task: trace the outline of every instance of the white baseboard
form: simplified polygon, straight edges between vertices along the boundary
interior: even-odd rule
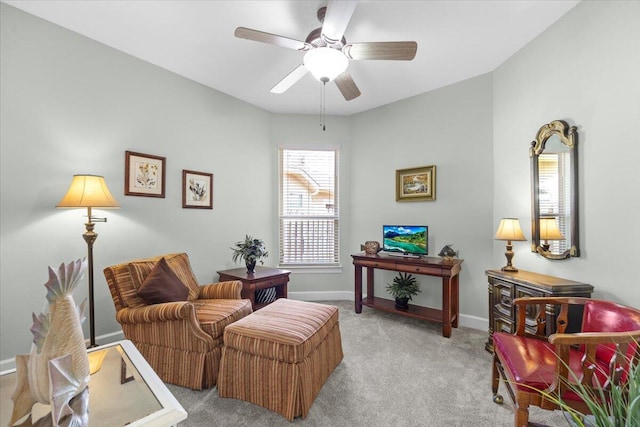
[[[461,314],[459,321],[459,326],[467,327],[472,329],[483,330],[488,332],[488,319],[481,318],[474,316]]]
[[[122,330],[121,330],[110,333],[101,335],[96,337],[96,344],[101,345],[107,344],[118,341],[123,340],[124,336]],[[0,374],[4,373],[4,371],[11,370],[15,370],[15,358],[0,360]],[[86,340],[87,347],[89,344],[89,340]]]
[[[106,334],[96,337],[96,341],[98,345],[103,345],[122,340],[125,340],[124,335],[122,330],[121,330]]]
[[[354,296],[354,292],[350,291],[315,291],[311,292],[288,292],[287,297],[290,299],[306,301],[338,301],[342,300],[353,301],[355,300]]]
[[[313,301],[338,301],[342,300],[351,301],[355,301],[354,292],[350,291],[315,291],[313,292],[288,292],[288,298],[296,300]],[[459,321],[459,326],[468,327],[474,329],[488,331],[488,319],[479,318],[479,317],[461,314]],[[106,344],[124,339],[123,331],[119,330],[114,332],[98,336],[96,340],[99,345]],[[15,358],[0,360],[0,373],[7,370],[15,369]]]
[[[314,301],[336,301],[340,300],[355,301],[354,291],[327,291],[325,292],[288,292],[288,298],[297,300]],[[488,331],[488,319],[484,319],[479,317],[469,315],[461,314],[459,321],[459,326],[468,327],[474,329]]]

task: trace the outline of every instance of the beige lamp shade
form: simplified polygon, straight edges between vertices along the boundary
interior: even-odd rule
[[[549,217],[545,218],[540,218],[540,238],[543,240],[562,240],[565,238],[560,231],[555,217]]]
[[[103,208],[119,208],[119,205],[110,192],[107,186],[103,176],[91,175],[74,175],[72,182],[67,192],[63,198],[56,206],[58,208],[80,208],[84,207]]]
[[[526,239],[522,231],[520,226],[519,219],[515,218],[502,218],[495,236],[495,240],[518,241],[525,241]]]

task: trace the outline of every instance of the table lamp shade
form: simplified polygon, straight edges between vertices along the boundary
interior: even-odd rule
[[[503,240],[507,241],[505,254],[507,261],[507,265],[502,267],[502,271],[515,272],[519,270],[512,265],[512,261],[514,254],[512,250],[512,241],[525,241],[526,239],[521,229],[519,221],[517,218],[502,218],[495,236],[495,240]]]
[[[526,239],[521,229],[519,221],[517,218],[502,218],[499,227],[496,233],[495,238],[496,240],[517,241],[525,241]]]
[[[555,217],[550,217],[546,218],[540,218],[540,239],[545,240],[563,240],[564,237],[559,229],[557,222]]]
[[[83,207],[106,208],[119,208],[120,206],[110,192],[103,177],[95,175],[74,175],[72,182],[67,192],[60,202],[55,206],[58,208],[79,208]]]

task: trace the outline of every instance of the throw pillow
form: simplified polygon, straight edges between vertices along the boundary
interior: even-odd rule
[[[168,265],[164,257],[160,259],[147,276],[137,292],[138,296],[149,303],[154,304],[178,301],[186,301],[188,296],[188,289],[171,269]]]
[[[189,300],[193,300],[198,299],[200,291],[198,283],[191,269],[188,257],[186,253],[165,254],[164,258],[171,269],[189,290]],[[161,257],[156,257],[129,262],[129,270],[132,277],[135,290],[139,289],[146,278]]]

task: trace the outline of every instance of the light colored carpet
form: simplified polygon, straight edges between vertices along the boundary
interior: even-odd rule
[[[490,381],[492,356],[483,349],[488,335],[482,331],[466,328],[454,329],[451,338],[444,338],[438,325],[364,307],[361,314],[356,314],[352,301],[327,301],[339,307],[344,359],[328,379],[315,401],[306,419],[297,418],[291,423],[276,413],[243,401],[219,397],[215,388],[198,392],[172,385],[167,386],[189,414],[181,426],[365,426],[369,427],[406,426],[444,427],[469,426],[482,427],[513,426],[513,409],[509,396],[501,383],[500,390],[506,401],[503,405],[493,404]],[[530,421],[549,426],[569,426],[560,412],[530,408]]]

